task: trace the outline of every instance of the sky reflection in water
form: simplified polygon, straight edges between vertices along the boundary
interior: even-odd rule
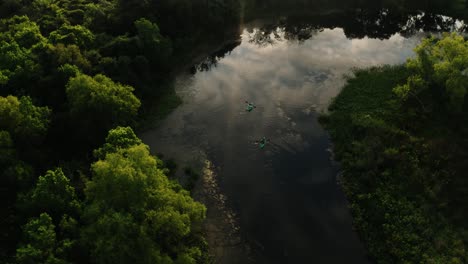
[[[311,38],[303,41],[285,39],[285,32],[278,28],[266,42],[255,26],[243,30],[241,44],[223,57],[216,60],[216,64],[198,68],[206,68],[193,74],[181,74],[177,79],[176,89],[185,102],[178,108],[155,130],[146,132],[142,137],[155,153],[162,153],[179,161],[195,164],[206,158],[214,163],[221,187],[238,217],[242,234],[251,245],[256,263],[304,263],[312,261],[316,263],[366,263],[364,250],[351,226],[351,219],[344,196],[337,184],[337,166],[330,158],[328,137],[317,121],[317,112],[323,111],[345,83],[344,74],[350,74],[353,67],[366,67],[384,64],[400,64],[413,54],[413,50],[422,36],[405,38],[397,34],[386,40],[370,39],[347,39],[341,28],[314,31]],[[270,138],[272,142],[263,150],[253,143],[263,136]],[[254,102],[258,107],[250,113],[245,112],[245,100]]]
[[[257,30],[252,33],[245,31],[242,36],[243,43],[228,55],[219,61],[216,67],[209,72],[198,73],[195,77],[194,86],[199,86],[203,89],[219,95],[224,94],[228,89],[231,96],[236,96],[240,92],[244,98],[256,98],[262,100],[257,104],[270,105],[276,101],[284,101],[294,105],[307,107],[316,104],[322,109],[328,104],[331,98],[335,96],[344,83],[343,75],[350,72],[351,67],[365,67],[384,64],[396,64],[400,63],[413,54],[413,49],[420,38],[415,37],[408,39],[404,38],[397,34],[387,40],[367,39],[347,39],[341,29],[326,29],[304,42],[284,40],[284,33],[279,32],[280,40],[275,40],[272,44],[258,45],[249,41]],[[245,89],[246,85],[256,89]],[[221,89],[224,93],[218,93]]]

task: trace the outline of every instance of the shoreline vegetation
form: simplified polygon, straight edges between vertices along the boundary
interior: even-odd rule
[[[320,121],[330,133],[334,146],[335,157],[342,165],[342,185],[350,204],[356,230],[367,247],[369,256],[376,263],[468,263],[468,227],[466,222],[468,191],[467,165],[468,151],[467,79],[465,73],[468,66],[468,42],[458,35],[452,34],[439,39],[427,38],[415,49],[417,56],[401,66],[386,66],[355,70],[340,94],[335,98],[329,108],[329,113],[321,116]]]
[[[157,126],[159,121],[163,119],[175,109],[184,102],[182,100],[177,94],[174,88],[174,79],[179,73],[189,71],[191,67],[202,61],[205,58],[213,54],[213,51],[217,51],[222,50],[226,47],[233,47],[238,45],[239,41],[236,34],[229,34],[229,36],[224,36],[224,40],[221,41],[221,44],[216,43],[221,40],[211,39],[208,44],[202,42],[202,40],[198,41],[198,44],[195,44],[193,50],[179,58],[176,66],[173,66],[171,71],[162,85],[161,92],[158,94],[146,99],[139,114],[136,127],[136,132],[141,132],[149,130]]]

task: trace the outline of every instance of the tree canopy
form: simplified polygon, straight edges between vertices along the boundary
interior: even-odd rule
[[[88,224],[85,233],[85,240],[89,243],[95,263],[128,263],[135,261],[142,263],[195,263],[197,259],[201,257],[201,250],[195,245],[191,244],[193,226],[203,220],[205,216],[205,208],[190,197],[188,192],[175,187],[176,184],[169,181],[158,164],[157,159],[150,154],[147,146],[136,140],[130,128],[118,128],[109,132],[108,141],[100,153],[105,153],[105,157],[92,165],[93,179],[87,183],[85,193],[89,204],[86,208],[85,215]]]
[[[102,118],[110,119],[114,123],[124,123],[133,119],[136,115],[141,102],[133,94],[133,89],[131,86],[115,83],[109,78],[100,74],[93,77],[79,73],[77,77],[72,77],[67,85],[67,96],[69,100],[71,112],[78,114],[85,114],[91,117],[97,114],[102,115]]]
[[[25,202],[29,204],[28,208],[30,213],[35,212],[43,213],[44,212],[59,220],[61,216],[65,214],[78,216],[81,205],[76,196],[74,187],[70,185],[70,181],[59,167],[55,170],[48,170],[44,176],[40,176],[35,186],[27,197]]]
[[[40,107],[34,106],[30,97],[24,97],[18,98],[14,96],[9,96],[5,97],[0,97],[0,114],[2,117],[0,121],[0,130],[8,131],[13,137],[19,140],[24,140],[27,138],[32,139],[44,136],[48,129],[50,110],[46,107]]]
[[[466,95],[468,91],[468,42],[461,36],[455,33],[450,34],[445,34],[443,38],[439,40],[433,37],[425,39],[415,50],[417,55],[415,59],[410,59],[407,64],[408,70],[413,73],[408,79],[407,83],[396,87],[395,91],[400,98],[405,99],[417,99],[423,108],[429,107],[434,110],[439,106],[444,106],[454,112],[460,112],[465,107],[466,101]],[[423,104],[421,100],[427,101],[429,105]],[[430,101],[424,98],[430,96]]]
[[[49,264],[63,264],[70,263],[61,258],[61,255],[66,248],[67,245],[60,245],[57,240],[57,236],[55,230],[55,226],[52,222],[52,218],[47,214],[43,213],[39,217],[31,219],[23,228],[23,242],[17,250],[16,255],[16,261],[20,264],[42,263]]]
[[[360,235],[367,245],[370,255],[378,263],[466,263],[468,259],[466,254],[467,242],[465,219],[468,214],[467,199],[468,181],[466,177],[468,152],[467,136],[466,81],[464,74],[467,64],[467,41],[457,34],[449,34],[440,39],[426,38],[416,49],[416,57],[408,61],[406,65],[358,70],[329,108],[331,114],[322,118],[333,139],[336,158],[341,162],[343,173],[343,186],[350,201],[355,224]]]
[[[193,201],[177,184],[166,180],[162,161],[149,155],[148,150],[130,127],[119,127],[108,134],[109,130],[118,126],[137,126],[142,113],[152,113],[152,107],[163,113],[169,112],[178,101],[173,91],[171,73],[191,54],[193,46],[207,38],[217,41],[225,37],[225,27],[235,25],[238,14],[229,11],[239,6],[238,0],[206,1],[135,1],[105,0],[101,1],[79,0],[7,0],[0,2],[0,177],[4,183],[1,187],[0,235],[0,258],[7,263],[90,263],[90,255],[99,256],[98,262],[109,262],[104,256],[109,252],[116,263],[131,259],[140,264],[139,256],[147,256],[145,261],[190,263],[196,261],[201,253],[198,247],[205,244],[201,235],[193,230],[203,217],[205,207]],[[134,200],[138,210],[125,207],[101,208],[105,213],[102,217],[92,214],[95,207],[106,200],[90,186],[102,186],[96,190],[102,191],[107,181],[116,184],[127,181],[135,191],[142,190]],[[125,180],[125,172],[97,168],[122,161],[125,167],[120,167],[138,176],[133,181]],[[107,231],[94,237],[99,243],[89,244],[78,239],[83,233],[91,234],[99,225]],[[101,243],[107,243],[105,236],[112,238],[126,237],[133,243],[116,245],[122,241],[116,240],[108,247]],[[113,198],[125,194],[120,187],[114,185],[107,193]],[[93,149],[103,145],[94,154],[100,160],[90,169],[89,164],[93,162]],[[101,221],[90,226],[83,220],[95,218]],[[139,155],[146,163],[128,159],[127,152],[134,158]],[[116,173],[115,182],[102,176]],[[112,221],[123,228],[116,234]],[[180,241],[169,241],[172,232]],[[116,251],[120,246],[129,250]],[[134,235],[142,233],[139,241]],[[156,198],[155,193],[166,196]],[[148,217],[141,211],[148,210]],[[176,221],[167,221],[173,216]]]

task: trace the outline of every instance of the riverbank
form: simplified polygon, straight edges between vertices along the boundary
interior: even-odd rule
[[[220,40],[212,40],[207,43],[200,40],[200,44],[196,45],[191,51],[184,54],[175,59],[176,63],[172,67],[172,69],[162,84],[161,83],[162,88],[158,90],[160,92],[150,97],[145,99],[137,121],[137,129],[140,133],[156,127],[162,119],[171,113],[175,109],[183,103],[182,99],[177,94],[175,90],[174,83],[176,76],[182,73],[191,70],[189,69],[209,56],[215,51],[223,50],[225,47],[230,46],[238,45],[239,41],[235,36]]]
[[[207,213],[206,218],[203,224],[204,235],[208,243],[208,250],[212,263],[232,264],[241,263],[254,263],[250,256],[250,250],[247,242],[242,238],[236,213],[227,205],[227,198],[220,189],[218,181],[218,176],[213,164],[209,160],[204,161],[202,171],[202,176],[195,186],[192,192],[193,197],[198,201],[204,204],[207,208]]]
[[[152,146],[152,150],[159,153],[152,153],[162,157],[166,157],[178,165],[171,168],[172,178],[191,191],[192,197],[206,206],[207,210],[206,218],[202,225],[202,231],[208,244],[208,252],[212,263],[250,263],[247,244],[242,239],[239,230],[235,213],[226,205],[226,197],[219,188],[216,170],[203,153],[199,152],[185,156],[172,156],[161,149],[162,145],[156,144],[157,148]],[[150,131],[158,128],[161,122],[183,103],[183,99],[178,96],[175,90],[174,83],[175,77],[191,70],[191,68],[203,61],[213,54],[220,54],[227,52],[226,47],[233,48],[239,44],[239,39],[232,37],[218,42],[214,41],[198,45],[182,58],[178,62],[177,66],[172,70],[162,94],[156,97],[157,101],[153,101],[139,122],[141,124],[139,128],[140,134],[146,134]],[[195,178],[185,171],[184,167],[201,176]],[[172,145],[171,149],[176,148]]]
[[[454,212],[459,212],[463,207],[449,202],[450,183],[459,168],[453,166],[456,162],[451,146],[457,143],[452,131],[438,118],[431,116],[427,117],[419,113],[408,111],[394,93],[393,88],[406,82],[409,72],[405,66],[384,67],[356,70],[354,77],[350,77],[342,91],[329,107],[330,113],[321,117],[321,121],[329,132],[333,140],[336,159],[341,162],[343,175],[341,183],[350,202],[355,228],[366,245],[370,256],[377,263],[464,263],[468,260],[465,245],[468,237],[466,228],[455,219]]]

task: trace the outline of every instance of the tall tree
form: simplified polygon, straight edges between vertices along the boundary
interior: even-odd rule
[[[110,141],[100,152],[105,153],[105,157],[92,165],[93,179],[87,184],[85,192],[89,204],[85,211],[85,218],[88,224],[84,233],[84,239],[91,249],[91,253],[96,263],[130,263],[136,261],[140,263],[193,263],[202,256],[199,246],[191,242],[193,229],[205,216],[205,208],[190,197],[188,192],[182,190],[175,184],[169,181],[158,164],[158,160],[150,155],[148,147],[136,140],[128,128],[118,128],[110,132],[108,139],[119,139]]]
[[[71,78],[67,86],[67,95],[70,105],[70,110],[72,114],[83,115],[88,118],[113,125],[124,124],[130,122],[136,115],[141,103],[132,93],[134,89],[130,86],[113,82],[110,78],[99,74],[93,77],[83,74],[79,74],[78,76]]]
[[[38,107],[33,104],[30,97],[24,97],[18,98],[14,96],[8,96],[6,97],[0,97],[0,116],[2,117],[0,120],[0,130],[4,130],[9,132],[13,139],[18,144],[27,145],[39,143],[46,133],[49,125],[49,118],[51,111],[46,107]]]
[[[424,110],[436,110],[437,106],[441,105],[448,108],[453,112],[461,112],[466,102],[466,96],[468,92],[468,42],[461,36],[455,33],[450,34],[445,34],[443,38],[439,40],[432,37],[424,40],[415,50],[417,54],[416,58],[408,60],[407,67],[413,74],[408,79],[406,84],[398,86],[394,90],[398,96],[405,100],[410,99],[416,99]],[[427,98],[424,101],[423,97]]]
[[[18,248],[16,254],[16,259],[18,264],[30,264],[34,263],[55,264],[65,264],[69,263],[60,257],[61,253],[66,249],[66,245],[61,245],[57,240],[57,236],[55,230],[55,226],[52,222],[52,218],[48,214],[44,213],[37,218],[32,219],[23,227],[23,241]]]
[[[37,183],[30,193],[31,194],[25,196],[26,200],[24,202],[26,207],[30,213],[40,213],[44,212],[56,219],[60,219],[63,214],[78,216],[80,208],[80,203],[77,199],[75,192],[75,188],[71,186],[70,181],[65,175],[61,169],[57,168],[58,169],[47,171],[45,175],[39,177]]]
[[[135,26],[138,32],[137,37],[137,44],[139,49],[143,51],[143,55],[148,58],[150,62],[154,65],[160,65],[165,66],[168,60],[172,54],[172,49],[170,41],[162,36],[159,29],[158,25],[148,20],[142,18],[135,21]]]

